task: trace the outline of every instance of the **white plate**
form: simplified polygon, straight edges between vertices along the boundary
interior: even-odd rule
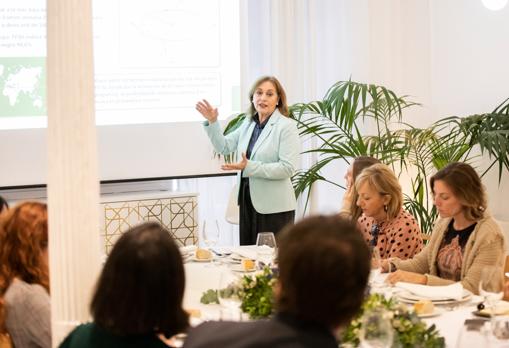
[[[442,308],[435,307],[433,312],[429,313],[416,314],[420,318],[426,318],[438,316],[444,313],[446,311]]]
[[[240,263],[243,258],[243,257],[238,254],[234,253],[230,255],[230,259],[233,261],[238,262]]]
[[[230,266],[230,269],[235,272],[246,273],[256,272],[256,268],[254,268],[250,270],[245,270],[242,266],[241,264],[234,264]]]
[[[434,304],[449,304],[466,302],[472,298],[472,293],[464,288],[463,290],[463,297],[459,300],[443,298],[441,299],[434,299],[424,298],[414,294],[408,291],[402,291],[396,294],[396,295],[401,302],[413,304],[420,300],[430,300]]]

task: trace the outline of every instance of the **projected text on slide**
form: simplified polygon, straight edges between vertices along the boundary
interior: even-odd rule
[[[237,1],[225,0],[147,0],[143,1],[93,0],[94,60],[97,125],[198,121],[202,119],[194,109],[195,101],[205,97],[218,107],[222,117],[226,117],[240,110],[239,91],[240,85],[239,10]],[[2,0],[0,11],[0,129],[45,127],[46,123],[46,12],[44,0]]]

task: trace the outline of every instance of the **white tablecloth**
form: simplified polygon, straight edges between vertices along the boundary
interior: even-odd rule
[[[200,303],[200,298],[203,292],[209,289],[216,289],[219,284],[220,273],[228,270],[228,265],[213,265],[209,263],[190,262],[185,264],[186,280],[186,288],[184,300],[184,306],[188,309],[196,309],[200,310],[202,316],[201,320],[217,320],[219,317],[219,311],[220,307],[217,305],[204,305]],[[481,302],[481,298],[475,295],[472,300],[457,307],[452,310],[446,308],[444,313],[435,317],[423,319],[428,325],[435,324],[437,328],[446,341],[446,346],[455,348],[459,334],[463,326],[465,319],[475,317],[472,313],[476,308],[477,303]],[[477,345],[472,346],[476,348],[484,348]]]

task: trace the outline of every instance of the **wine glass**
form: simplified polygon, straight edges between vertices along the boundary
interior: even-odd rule
[[[473,347],[489,347],[489,330],[484,319],[469,319],[465,320],[465,324],[461,327],[456,344],[456,348]]]
[[[240,305],[241,301],[239,295],[241,278],[229,271],[223,271],[220,275],[219,281],[218,292],[218,298],[220,305],[224,308],[221,311],[221,320],[228,319],[240,320],[241,315],[240,310]],[[224,313],[226,312],[230,312],[230,318],[225,318]]]
[[[215,252],[212,248],[219,242],[220,232],[219,225],[217,220],[210,220],[204,219],[202,229],[202,234],[203,240],[207,248],[212,254],[212,264],[219,263],[214,256]]]
[[[274,233],[270,232],[260,232],[257,236],[257,242],[256,240],[258,261],[264,265],[270,265],[274,259],[276,247],[276,242],[275,238]]]
[[[493,319],[496,313],[496,306],[497,302],[503,298],[503,271],[501,267],[497,266],[488,266],[482,268],[481,273],[479,285],[479,294],[485,298],[485,302],[490,309],[490,315],[493,324]]]
[[[203,221],[202,232],[202,234],[203,240],[208,249],[211,250],[213,246],[215,246],[217,243],[219,239],[220,233],[219,225],[217,220],[207,220],[207,219]]]
[[[394,332],[390,318],[390,313],[381,308],[377,308],[365,311],[362,317],[362,322],[359,337],[362,347],[377,348],[388,348],[392,346],[393,342]]]
[[[376,247],[372,249],[372,260],[371,264],[372,266],[370,275],[370,279],[373,286],[378,287],[382,286],[383,285],[382,276],[382,261],[379,250]]]

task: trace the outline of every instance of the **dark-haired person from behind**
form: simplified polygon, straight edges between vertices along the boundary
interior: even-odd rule
[[[182,303],[185,285],[185,278],[181,255],[176,244],[167,231],[157,223],[144,223],[124,233],[116,243],[103,268],[90,307],[94,322],[78,326],[64,341],[59,347],[68,348],[109,347],[107,348],[125,347],[167,348],[168,339],[180,332],[185,331],[188,325],[188,316],[182,307]]]
[[[258,347],[295,348],[313,347],[328,348],[338,348],[338,343],[334,334],[338,329],[347,325],[358,311],[363,301],[370,268],[370,256],[368,248],[355,224],[350,220],[337,216],[316,216],[305,219],[295,225],[286,227],[278,236],[279,279],[275,293],[276,315],[270,320],[247,322],[207,322],[190,331],[184,344],[185,348],[219,347],[228,348]]]

